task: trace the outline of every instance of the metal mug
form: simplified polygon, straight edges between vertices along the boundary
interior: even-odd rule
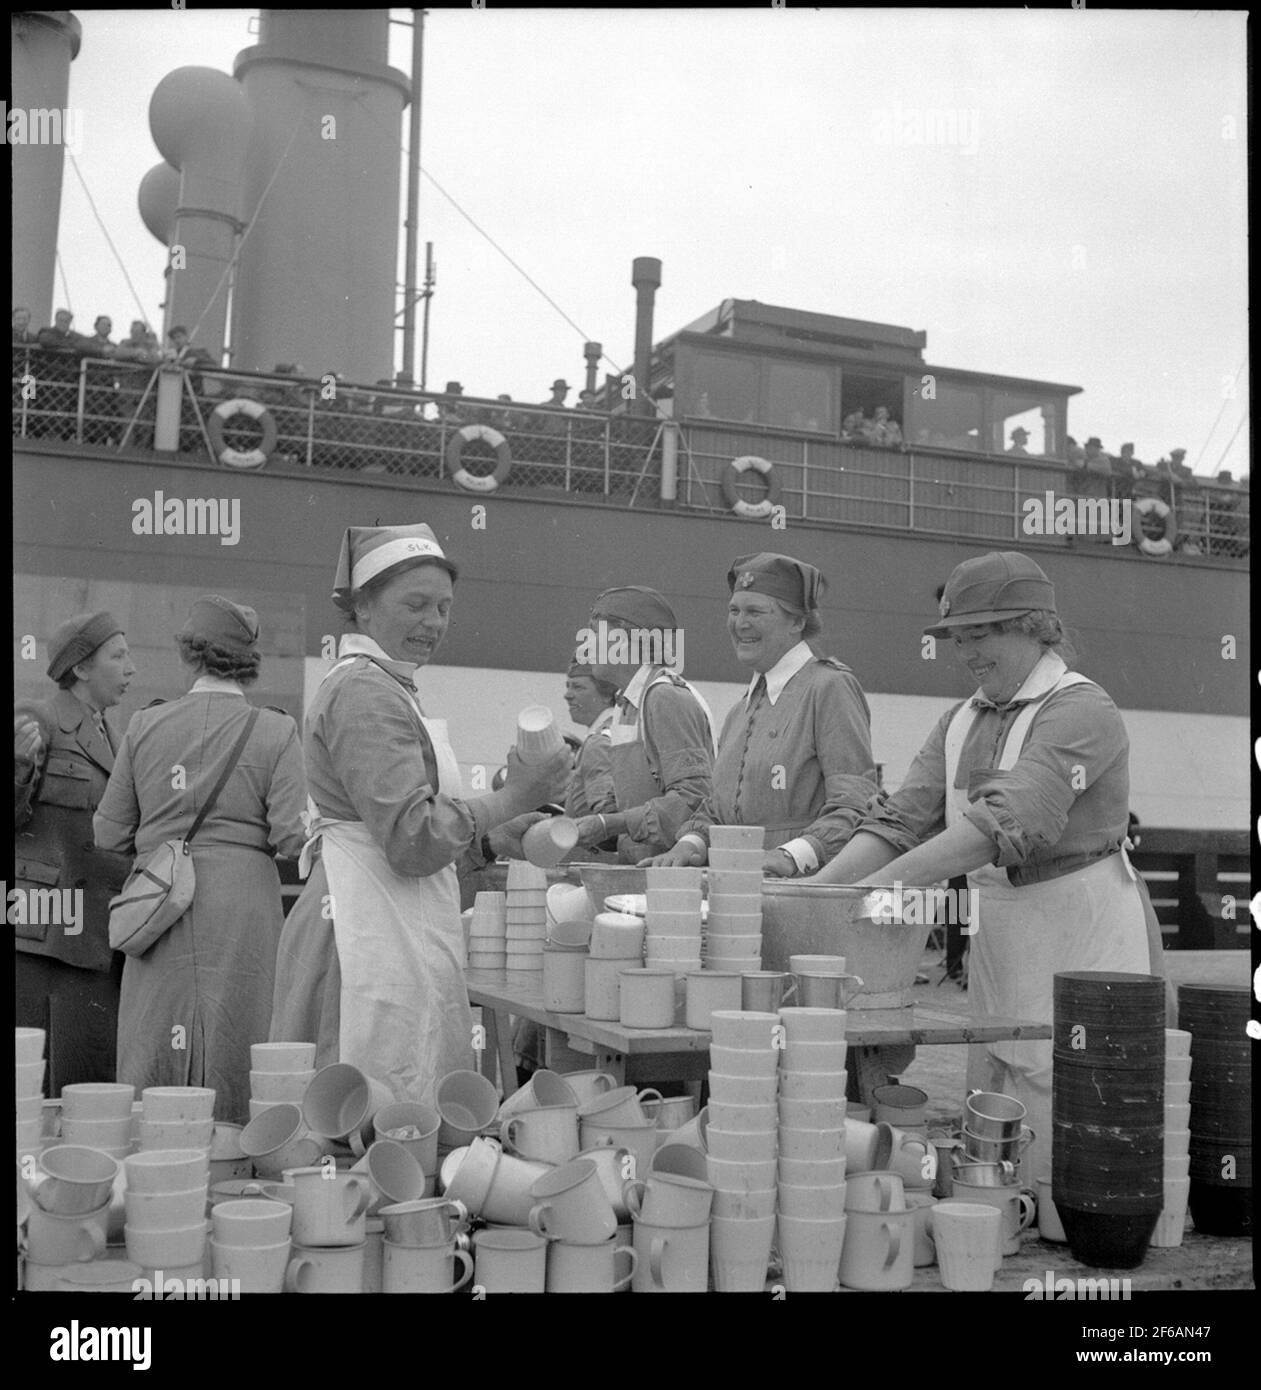
[[[974,1090],[966,1098],[963,1124],[966,1131],[981,1139],[1002,1140],[1019,1138],[1023,1123],[1027,1116],[1027,1108],[1019,1100],[998,1092],[986,1092]]]
[[[985,1139],[965,1127],[963,1131],[963,1138],[966,1155],[969,1160],[981,1162],[1017,1161],[1035,1137],[1034,1131],[1025,1126],[1016,1137],[1001,1139]]]
[[[966,1157],[961,1162],[956,1156],[951,1179],[968,1185],[994,1187],[1010,1186],[1016,1183],[1018,1176],[1018,1165],[1012,1161],[978,1162],[969,1161]]]
[[[849,974],[831,974],[806,972],[794,976],[798,992],[798,1002],[801,1007],[839,1009],[847,1009],[851,1000],[863,990],[864,982],[860,976]]]
[[[789,999],[797,993],[797,981],[787,972],[758,971],[741,974],[741,1007],[742,1011],[775,1012]]]

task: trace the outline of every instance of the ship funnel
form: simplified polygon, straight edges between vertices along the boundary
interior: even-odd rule
[[[318,372],[333,371],[364,383],[394,376],[401,116],[410,94],[410,79],[388,65],[389,10],[286,10],[262,9],[258,44],[237,55],[233,70],[253,109],[254,123],[244,179],[244,216],[250,220],[267,194],[250,235],[242,247],[233,299],[234,366],[265,371],[280,361],[302,361]]]
[[[138,206],[142,220],[149,231],[164,247],[169,246],[176,219],[176,212],[179,205],[180,172],[163,160],[149,170],[141,181],[138,196]]]
[[[653,325],[655,294],[661,283],[662,261],[652,257],[638,257],[633,260],[632,283],[637,292],[634,362],[635,399],[633,413],[649,415],[654,412],[649,396],[650,363],[653,337]]]
[[[157,86],[150,101],[149,120],[154,141],[167,163],[180,171],[179,198],[169,239],[171,279],[167,300],[167,324],[199,325],[196,341],[218,359],[222,352],[227,326],[228,271],[239,228],[240,187],[251,124],[250,108],[238,84],[229,75],[210,68],[185,66],[167,75]]]
[[[77,114],[67,111],[70,65],[80,49],[81,25],[69,11],[15,12],[11,17],[12,57],[8,131],[12,162],[12,241],[13,303],[30,309],[32,331],[51,323],[65,144],[78,127]]]

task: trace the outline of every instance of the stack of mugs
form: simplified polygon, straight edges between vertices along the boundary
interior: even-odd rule
[[[702,949],[702,874],[699,868],[677,867],[648,867],[646,874],[645,952],[648,969],[672,970],[677,977],[701,969]]]
[[[505,892],[491,891],[480,891],[476,895],[472,912],[468,941],[468,967],[476,969],[504,969],[506,964],[507,898]]]
[[[438,1169],[438,1152],[441,1117],[437,1110],[427,1105],[411,1102],[393,1102],[378,1109],[372,1117],[373,1130],[377,1141],[390,1140],[400,1145],[409,1152],[420,1169],[424,1179],[423,1197],[431,1197],[434,1191]]]
[[[753,972],[761,970],[762,924],[761,890],[764,830],[756,826],[715,826],[709,827],[710,847],[708,855],[708,910],[705,959],[707,968],[720,971]]]
[[[1020,1101],[1000,1093],[974,1091],[965,1100],[962,1154],[956,1154],[950,1186],[952,1197],[966,1204],[996,1206],[1002,1215],[1000,1256],[1019,1254],[1023,1234],[1035,1216],[1037,1195],[1033,1188],[1020,1186],[1020,1156],[1034,1136],[1024,1124],[1028,1109]],[[932,1162],[929,1186],[935,1174],[935,1151],[929,1144],[924,1131],[925,1168]],[[902,1172],[895,1149],[889,1166]],[[902,1092],[916,1089],[901,1087]]]
[[[1252,1042],[1246,1031],[1250,1020],[1249,986],[1183,984],[1178,989],[1179,1028],[1190,1032],[1190,1210],[1196,1231],[1223,1236],[1246,1236],[1252,1232],[1252,1165],[1250,1055]]]
[[[17,1155],[19,1162],[27,1155],[38,1156],[41,1148],[43,1097],[45,1031],[39,1028],[20,1028],[15,1029],[16,1075],[16,1133]]]
[[[546,893],[547,889],[546,871],[522,860],[512,860],[508,871],[506,901],[506,967],[508,971],[542,972],[543,953],[547,932]]]
[[[70,1266],[97,1258],[106,1250],[111,1199],[118,1170],[117,1160],[91,1148],[75,1145],[57,1145],[45,1150],[38,1160],[36,1180],[25,1189],[19,1181],[19,1193],[28,1192],[30,1205],[26,1220],[26,1255],[25,1288],[34,1291],[58,1288],[57,1278]]]
[[[776,1220],[778,1054],[780,1019],[776,1013],[718,1010],[711,1016],[710,1097],[706,1134],[708,1179],[714,1191],[710,1238],[714,1287],[720,1292],[759,1292],[764,1290]]]
[[[588,948],[593,928],[588,920],[553,920],[549,918],[548,936],[543,955],[543,1006],[550,1011],[582,1014],[585,1007],[585,970]]]
[[[373,1197],[371,1178],[364,1172],[332,1170],[325,1164],[288,1170],[285,1175],[293,1190],[291,1258],[284,1273],[284,1289],[288,1292],[311,1293],[361,1293],[365,1286],[367,1212]]]
[[[781,1008],[778,1014],[784,1045],[781,1053],[778,1106],[778,1246],[783,1262],[785,1287],[791,1292],[808,1291],[830,1292],[835,1288],[846,1229],[846,1012],[821,1008]],[[712,1149],[713,1128],[707,1133]]]
[[[632,1215],[633,1227],[630,1276],[635,1292],[705,1292],[708,1285],[709,1259],[709,1224],[714,1192],[712,1186],[703,1179],[654,1168],[641,1180],[626,1182],[623,1197]]]
[[[286,1201],[252,1197],[247,1199],[217,1202],[212,1208],[210,1245],[212,1274],[215,1279],[237,1280],[240,1293],[279,1293],[283,1291],[286,1270],[290,1261],[293,1206]]]
[[[316,1044],[293,1042],[270,1042],[251,1045],[250,1096],[250,1119],[254,1118],[266,1108],[279,1103],[301,1104],[307,1087],[315,1076]]]
[[[63,1087],[61,1095],[61,1137],[64,1144],[81,1145],[100,1150],[116,1160],[125,1158],[132,1150],[134,1086],[121,1083],[76,1083]],[[207,1132],[203,1143],[208,1146],[211,1138]],[[186,1147],[179,1143],[165,1147]],[[213,1090],[210,1094],[213,1106]]]
[[[584,964],[584,1012],[591,1020],[616,1021],[620,1019],[620,975],[622,971],[638,968],[642,961],[645,926],[643,919],[629,914],[603,912],[596,915],[591,932],[589,952]]]
[[[1181,1245],[1185,1229],[1190,1183],[1190,1148],[1191,1134],[1189,1125],[1192,1057],[1192,1033],[1182,1030],[1166,1029],[1165,1074],[1164,1081],[1166,1125],[1164,1139],[1163,1204],[1151,1242],[1153,1246],[1169,1248]]]
[[[1074,1257],[1087,1265],[1133,1269],[1143,1260],[1163,1202],[1165,1035],[1165,981],[1160,978],[1131,972],[1057,972],[1053,982],[1052,1162],[1053,1200]]]
[[[385,1206],[379,1212],[383,1225],[382,1291],[386,1293],[450,1293],[464,1287],[473,1275],[473,1262],[466,1233],[470,1215],[462,1203],[444,1198],[430,1198]],[[455,1272],[458,1262],[460,1273]]]
[[[140,1123],[139,1147],[142,1152],[161,1150],[190,1149],[209,1151],[213,1139],[215,1091],[212,1087],[160,1087],[147,1087],[142,1093],[142,1117]]]
[[[128,1258],[149,1272],[160,1270],[167,1275],[187,1279],[203,1277],[208,1224],[205,1215],[209,1181],[208,1149],[188,1146],[150,1149],[124,1159],[126,1177],[124,1233]]]
[[[652,1088],[637,1092],[633,1086],[628,1085],[581,1096],[578,1112],[580,1147],[585,1157],[590,1157],[589,1149],[608,1147],[625,1151],[621,1177],[625,1180],[641,1177],[648,1172],[657,1148],[659,1133],[657,1122],[662,1100],[661,1094]],[[566,1076],[567,1083],[574,1086],[574,1079]]]
[[[902,1290],[910,1287],[914,1277],[915,1215],[907,1206],[903,1181],[898,1173],[890,1171],[870,1171],[851,1174],[847,1180],[846,1205],[847,1227],[841,1255],[839,1279],[844,1288],[880,1291]],[[997,1261],[997,1248],[991,1243],[989,1248],[991,1260]],[[992,1228],[986,1239],[994,1241]]]
[[[546,1239],[545,1270],[545,1290],[560,1292],[612,1292],[629,1281],[636,1262],[635,1251],[630,1251],[629,1268],[619,1281],[618,1270],[617,1217],[603,1185],[596,1163],[589,1158],[577,1157],[558,1165],[534,1183],[530,1192],[534,1200],[528,1216],[529,1231]]]

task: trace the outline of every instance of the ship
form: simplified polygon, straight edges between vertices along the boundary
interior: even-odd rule
[[[736,298],[660,338],[654,320],[661,261],[628,255],[636,304],[632,369],[601,373],[602,345],[586,344],[584,409],[422,391],[394,367],[400,167],[380,129],[399,131],[415,95],[408,77],[387,65],[388,11],[262,11],[256,45],[239,54],[232,74],[180,68],[157,86],[149,114],[161,159],[138,192],[145,225],[171,249],[163,325],[195,324],[202,357],[50,352],[14,344],[13,399],[16,698],[46,694],[46,637],[69,613],[106,606],[122,619],[138,670],[120,715],[181,691],[185,677],[171,641],[194,597],[211,590],[259,610],[264,661],[255,699],[301,717],[335,653],[340,622],[329,596],[338,548],[348,525],[428,522],[461,570],[449,634],[421,678],[422,702],[448,718],[468,789],[486,788],[505,758],[521,706],[544,703],[565,723],[564,672],[595,595],[610,585],[651,584],[671,599],[685,634],[684,669],[720,719],[745,687],[726,632],[727,572],[734,557],[771,549],[815,563],[827,577],[821,646],[853,669],[870,698],[874,752],[885,785],[896,786],[936,718],[970,691],[962,669],[922,632],[937,611],[938,590],[959,560],[990,550],[1023,550],[1049,573],[1083,673],[1102,684],[1124,715],[1131,742],[1132,809],[1144,824],[1187,844],[1243,834],[1248,824],[1248,493],[1238,482],[1167,474],[1124,489],[1091,478],[1072,456],[1072,402],[1082,387],[942,365],[929,355],[927,331]],[[40,323],[51,323],[61,152],[34,144],[14,147],[14,293]],[[68,11],[14,15],[14,108],[62,108],[82,26]],[[334,161],[303,104],[312,84],[339,125]],[[1103,524],[1125,510],[1124,540]]]

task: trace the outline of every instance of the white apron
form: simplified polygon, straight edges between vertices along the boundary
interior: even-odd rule
[[[1010,883],[1005,868],[986,865],[967,875],[977,913],[970,941],[968,992],[973,1013],[1006,1015],[1046,1023],[1053,1022],[1053,976],[1057,971],[1080,970],[1148,973],[1151,963],[1143,905],[1132,867],[1124,850],[1060,877],[1019,887]],[[969,1046],[967,1088],[1002,1092],[1020,1100],[1028,1108],[1027,1124],[1036,1134],[1022,1162],[1022,1180],[1028,1183],[1050,1168],[1052,1152],[1052,1041],[999,1041]],[[962,745],[977,712],[968,700],[950,723],[945,741],[946,826],[958,823],[969,805],[965,788],[954,787]],[[1042,700],[1024,706],[1008,733],[998,764],[1000,771],[1014,767]],[[1052,690],[1087,681],[1079,673],[1068,672]]]
[[[301,853],[300,872],[306,878],[315,842],[319,841],[328,884],[341,980],[339,1058],[385,1083],[397,1099],[432,1104],[436,1081],[451,1070],[473,1068],[472,1020],[463,970],[463,946],[458,879],[453,864],[425,878],[398,875],[363,822],[323,818],[308,798],[310,838]],[[447,737],[446,720],[420,718],[434,748],[440,789],[448,796],[462,795],[462,779]]]

